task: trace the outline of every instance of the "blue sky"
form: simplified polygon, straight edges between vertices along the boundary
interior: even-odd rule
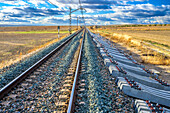
[[[86,25],[103,25],[126,24],[170,24],[170,0],[81,0],[82,6],[82,7],[86,9],[86,12],[84,12],[85,21]],[[48,0],[6,0],[0,0],[0,25],[69,25],[69,8],[70,6],[73,10],[80,7],[79,2],[79,0],[49,0],[49,1],[53,3],[57,6],[55,7],[48,2]],[[80,11],[78,11],[72,14],[72,25],[76,25],[77,21],[77,17],[79,17],[80,23],[80,24],[84,24],[81,18],[82,16]]]

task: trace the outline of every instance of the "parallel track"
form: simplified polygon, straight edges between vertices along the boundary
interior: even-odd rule
[[[9,83],[3,87],[0,91],[0,99],[4,97],[5,93],[6,94],[19,83],[26,77],[36,69],[47,60],[51,57],[58,51],[74,37],[82,31],[84,29],[82,29],[78,31],[72,36],[60,45],[45,56],[41,59],[38,61],[33,65],[17,77]]]
[[[74,76],[74,80],[71,93],[69,101],[68,110],[67,108],[67,113],[69,113],[73,112],[73,108],[74,106],[73,103],[74,105],[75,95],[75,90],[76,92],[75,88],[76,90],[77,80],[79,72],[80,68],[79,70],[81,61],[82,52],[84,41],[84,36],[82,42],[81,47],[79,53],[78,61],[77,62],[76,71]]]
[[[133,108],[131,107],[132,99],[126,96],[120,92],[118,90],[115,86],[114,84],[111,76],[107,76],[109,75],[107,70],[104,65],[102,60],[98,53],[94,43],[91,39],[91,37],[89,34],[88,30],[86,28],[84,35],[84,39],[82,43],[77,64],[75,73],[74,77],[74,81],[72,87],[72,91],[70,96],[69,103],[67,111],[67,113],[91,112],[106,112],[119,111],[120,113],[120,109],[117,107],[111,107],[116,105],[117,103],[122,104],[121,108],[128,110],[129,112],[133,112]],[[126,97],[117,97],[119,94],[124,96]],[[125,103],[129,104],[127,105],[123,104]],[[115,96],[115,92],[117,93]],[[116,101],[112,101],[112,99],[114,100]],[[122,102],[119,101],[122,100]],[[86,45],[89,44],[91,45]]]
[[[75,98],[76,90],[77,85],[76,87],[77,84],[77,81],[80,68],[81,59],[83,46],[84,42],[84,36],[83,34],[83,39],[81,45],[80,52],[79,50],[79,55],[77,63],[76,70],[74,77],[74,81],[72,87],[71,94],[70,95],[69,104],[67,109],[67,113],[72,113],[74,109],[75,105],[74,104],[76,96]]]
[[[104,65],[101,52],[97,47],[93,41],[91,37],[90,33],[87,28],[84,31],[83,38],[81,37],[83,28],[71,37],[32,66],[0,90],[0,99],[2,99],[0,105],[9,102],[12,97],[12,105],[4,106],[0,106],[0,113],[1,111],[1,107],[7,111],[11,106],[15,108],[14,104],[23,103],[21,108],[23,110],[30,112],[59,112],[63,113],[84,112],[134,112],[133,106],[133,99],[127,96],[119,90],[115,83],[115,77],[109,73],[107,66]],[[122,65],[127,63],[129,63],[128,59],[126,63],[122,61]],[[67,47],[65,52],[62,51]],[[116,56],[116,52],[112,55]],[[121,64],[121,61],[117,63]],[[26,105],[25,108],[22,106]],[[71,42],[72,38],[74,40]],[[24,104],[28,102],[29,104]],[[77,38],[73,37],[77,36]],[[127,66],[124,67],[128,68]],[[118,56],[121,57],[121,55]]]
[[[135,99],[137,98],[142,100],[136,100],[135,103],[135,111],[138,112],[147,112],[145,111],[154,112],[159,112],[163,111],[166,112],[170,112],[169,108],[170,104],[170,85],[168,84],[163,80],[158,79],[158,75],[152,72],[151,72],[142,65],[140,64],[122,50],[116,47],[117,46],[113,47],[114,44],[109,41],[109,40],[105,38],[92,33],[90,34],[94,37],[93,39],[96,43],[97,46],[103,58],[105,64],[108,68],[110,72],[110,75],[116,78],[116,83],[120,90],[122,91],[129,96],[134,98]],[[165,108],[161,109],[163,108],[161,107],[167,107]],[[147,100],[146,102],[144,101],[143,100]]]

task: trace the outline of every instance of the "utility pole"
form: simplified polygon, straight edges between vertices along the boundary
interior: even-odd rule
[[[85,21],[83,13],[83,9],[81,4],[81,0],[79,0],[79,3],[81,11],[83,21],[81,22],[84,22],[84,26],[85,25]]]
[[[60,37],[59,34],[60,30],[60,26],[58,26],[58,39]]]
[[[70,19],[70,26],[69,30],[70,34],[72,34],[71,27],[71,7],[69,7],[70,11],[70,15],[69,13]]]
[[[71,15],[72,13],[77,11],[80,10],[81,10],[82,16],[83,20],[84,19],[83,12],[83,10],[87,11],[83,8],[82,8],[80,0],[79,0],[80,8],[76,9],[72,11],[72,9],[73,8],[69,7],[70,11],[69,14],[70,20],[69,18],[70,24],[70,28],[69,29],[70,35],[72,33],[71,28]],[[48,2],[57,8],[59,7],[57,6],[51,2],[49,1],[51,0],[47,0]],[[77,25],[78,27],[78,23],[77,21]],[[78,22],[78,19],[77,20]]]
[[[79,17],[77,17],[77,31],[78,29],[78,21]]]
[[[77,11],[80,10],[83,12],[83,10],[87,11],[83,8],[81,8],[81,7],[72,11],[71,7],[69,7],[70,11],[69,15],[70,17],[70,26],[69,30],[70,34],[72,33],[71,28],[71,15],[72,13]]]

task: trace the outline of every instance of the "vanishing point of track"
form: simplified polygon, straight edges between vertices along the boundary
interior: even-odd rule
[[[5,76],[0,82],[0,87],[4,86],[0,91],[0,112],[49,112],[72,113],[101,112],[105,113],[112,112],[134,112],[134,108],[133,105],[137,106],[133,98],[126,95],[122,92],[120,86],[119,81],[124,80],[120,77],[114,77],[117,75],[128,76],[125,72],[128,72],[127,66],[125,67],[125,71],[121,67],[119,70],[119,63],[123,62],[125,64],[137,65],[136,62],[133,64],[128,60],[123,57],[123,55],[119,54],[117,50],[111,47],[104,38],[101,38],[90,32],[87,28],[84,28],[67,37],[66,37],[64,41],[52,50],[44,52],[44,56],[34,64],[16,77],[11,73]],[[116,62],[111,55],[114,55],[118,63]],[[142,74],[136,71],[133,73]],[[108,51],[113,54],[109,55]],[[6,85],[6,81],[11,81],[9,82]],[[39,57],[39,53],[35,58]],[[112,72],[116,72],[116,74],[112,74]],[[126,81],[122,81],[123,85]],[[21,68],[26,64],[20,66]],[[15,78],[12,81],[11,78]],[[118,54],[120,56],[115,56]],[[106,50],[104,49],[106,46]],[[131,73],[132,71],[129,69]],[[135,108],[135,110],[139,108]]]
[[[48,79],[44,75],[39,78],[36,78],[44,72],[46,71],[47,73],[43,73],[45,74],[52,74],[52,68],[53,70],[57,69],[58,65],[55,67],[54,66],[52,63],[61,63],[62,66],[63,64],[62,62],[58,60],[55,60],[59,57],[61,58],[60,60],[65,56],[62,55],[66,55],[67,58],[63,59],[66,60],[71,60],[67,62],[70,63],[71,63],[72,56],[79,44],[79,40],[81,37],[83,30],[84,29],[82,29],[75,33],[68,39],[56,48],[48,53],[48,54],[25,71],[9,83],[3,87],[0,91],[0,98],[2,99],[0,109],[6,111],[23,111],[29,111],[33,109],[28,106],[23,106],[25,105],[18,106],[14,105],[16,100],[17,101],[20,102],[20,101],[24,102],[23,101],[29,102],[26,100],[28,100],[32,97],[28,95],[22,97],[22,94],[25,93],[27,94],[27,92],[31,94],[28,90],[29,90],[30,86],[34,87],[35,82],[41,82],[42,79],[44,81]],[[65,74],[66,71],[68,71],[67,68],[64,69],[66,70],[60,70],[58,71],[64,71],[59,74]],[[65,64],[65,66],[68,67],[69,65],[70,64]],[[51,111],[55,111],[53,108]],[[33,88],[34,90],[37,88]],[[34,97],[34,101],[36,100]],[[35,83],[38,85],[40,84]],[[31,104],[34,103],[33,101]],[[44,83],[47,85],[45,82]],[[13,105],[15,106],[10,106]]]
[[[114,83],[113,79],[104,65],[103,61],[87,29],[83,29],[73,34],[66,42],[62,44],[24,72],[1,89],[0,112],[68,112],[66,113],[75,112],[103,112],[120,111],[120,108],[125,111],[133,111],[132,104],[132,99],[126,96],[120,92]]]

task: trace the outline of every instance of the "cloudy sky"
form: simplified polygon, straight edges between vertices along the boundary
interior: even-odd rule
[[[170,24],[170,0],[81,0],[82,7],[86,9],[86,12],[84,12],[85,21],[86,25],[100,25],[123,24]],[[73,10],[80,7],[79,2],[79,0],[23,0],[0,0],[0,25],[69,25],[69,8],[70,6]],[[79,11],[72,13],[72,24],[76,25],[77,21],[77,17],[79,17],[79,20],[82,25],[83,21],[82,16],[80,11]],[[56,5],[56,7],[51,4],[50,3],[50,2]]]

